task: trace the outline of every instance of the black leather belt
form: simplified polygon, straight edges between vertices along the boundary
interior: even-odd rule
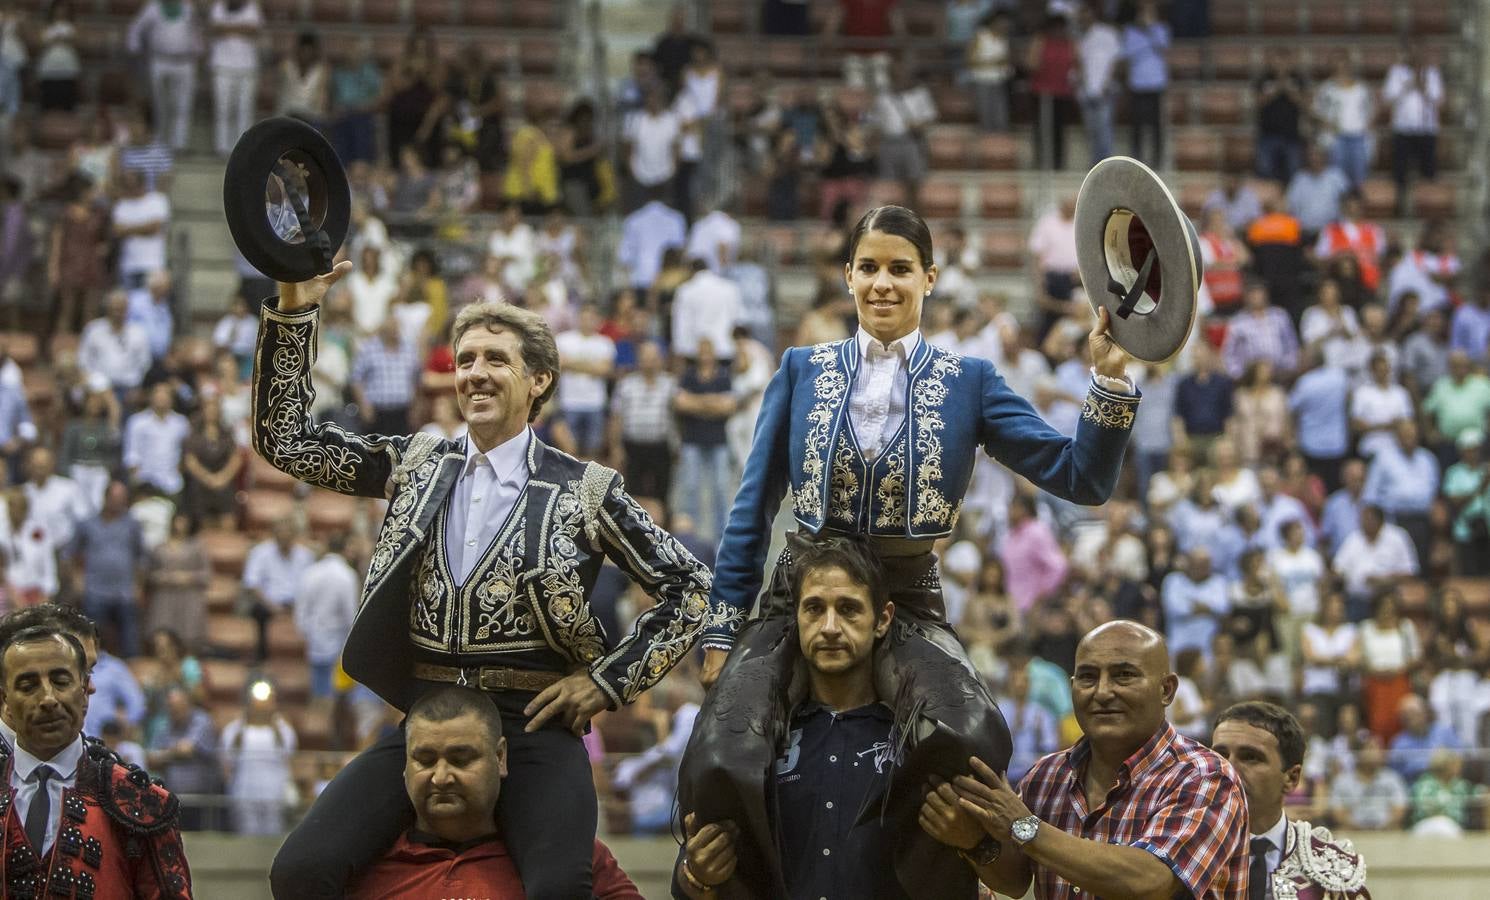
[[[541,691],[563,679],[565,674],[547,671],[527,670],[493,666],[461,668],[421,663],[414,663],[412,671],[413,676],[422,680],[466,686],[486,691]]]

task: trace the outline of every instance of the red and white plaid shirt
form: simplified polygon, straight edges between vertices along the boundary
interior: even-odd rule
[[[1085,737],[1070,749],[1045,756],[1028,773],[1018,788],[1027,807],[1049,827],[1055,827],[1080,838],[1144,849],[1167,864],[1192,898],[1246,898],[1249,857],[1245,795],[1238,776],[1224,760],[1197,742],[1180,735],[1167,725],[1122,764],[1104,805],[1089,813],[1082,783],[1091,748]],[[1086,899],[1084,893],[1046,868],[1034,865],[1034,897]]]

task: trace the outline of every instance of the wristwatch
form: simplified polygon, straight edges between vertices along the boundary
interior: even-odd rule
[[[1019,846],[1024,846],[1034,839],[1038,831],[1041,821],[1038,816],[1029,815],[1014,821],[1011,826],[1011,837]]]
[[[983,867],[991,865],[999,859],[1002,848],[1001,843],[990,835],[986,835],[980,842],[973,847],[966,850],[959,850],[959,856],[974,867]]]

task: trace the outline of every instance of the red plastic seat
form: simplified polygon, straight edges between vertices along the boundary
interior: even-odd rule
[[[1213,131],[1197,132],[1188,130],[1176,133],[1174,141],[1174,164],[1177,169],[1188,171],[1215,171],[1220,168],[1222,157],[1222,138]]]
[[[1013,170],[1019,168],[1019,141],[1011,134],[980,134],[974,137],[971,147],[972,163],[975,168],[982,170]]]
[[[962,214],[962,203],[963,191],[962,184],[958,181],[932,177],[921,185],[918,198],[919,211],[927,218],[960,218]]]
[[[980,215],[990,219],[1017,219],[1022,215],[1023,209],[1021,188],[1018,182],[1001,180],[983,184],[981,189],[980,204]]]

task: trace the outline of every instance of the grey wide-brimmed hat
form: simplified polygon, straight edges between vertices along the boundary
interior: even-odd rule
[[[1111,314],[1110,332],[1115,342],[1134,357],[1147,362],[1163,362],[1175,356],[1184,346],[1192,330],[1203,267],[1197,231],[1160,177],[1142,162],[1128,157],[1112,157],[1099,162],[1086,176],[1077,199],[1075,217],[1078,262],[1084,287],[1093,307],[1106,306]]]

